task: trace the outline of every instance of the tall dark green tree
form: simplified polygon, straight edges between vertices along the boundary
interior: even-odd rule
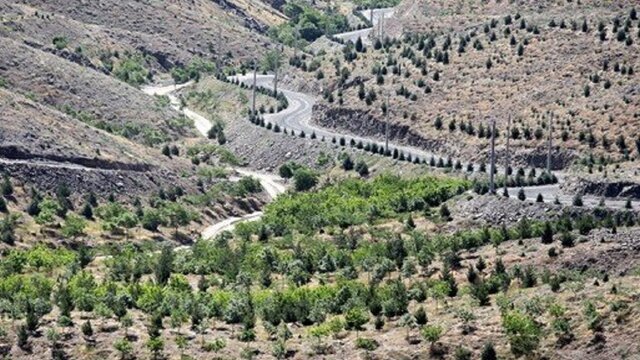
[[[173,249],[169,246],[164,246],[161,252],[155,267],[155,272],[154,270],[155,278],[157,283],[162,285],[166,284],[170,277],[173,269],[173,262],[174,258]]]
[[[3,196],[7,197],[12,195],[14,191],[12,184],[8,176],[6,174],[3,178],[2,184],[0,184],[0,192]]]
[[[544,244],[549,244],[553,242],[553,230],[550,222],[546,221],[544,224],[544,226],[541,241]]]

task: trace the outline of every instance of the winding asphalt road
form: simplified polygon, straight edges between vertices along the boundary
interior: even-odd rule
[[[289,107],[278,113],[264,115],[265,121],[277,124],[284,129],[293,130],[297,133],[304,131],[307,136],[315,133],[318,138],[324,137],[327,142],[333,137],[337,139],[344,137],[348,144],[353,139],[356,143],[360,141],[364,143],[375,143],[379,146],[384,146],[384,142],[379,139],[340,133],[336,131],[320,127],[311,123],[313,107],[315,99],[309,95],[281,88],[281,90],[288,99]],[[545,202],[554,201],[557,197],[560,203],[566,205],[571,205],[574,199],[573,195],[563,193],[560,188],[560,184],[563,180],[564,174],[556,173],[559,179],[559,184],[523,187],[527,200],[533,201],[537,199],[538,194],[542,195]],[[402,152],[421,159],[428,159],[432,157],[437,161],[441,160],[446,161],[445,157],[425,150],[409,146],[394,144],[389,141],[389,149],[397,149]],[[256,82],[257,86],[273,89],[273,75],[258,75]],[[606,207],[621,209],[625,207],[627,200],[607,198],[605,202]],[[583,202],[585,207],[596,207],[600,205],[602,198],[594,196],[583,196]],[[232,79],[236,79],[250,86],[253,84],[253,74],[229,77]],[[508,188],[510,197],[516,196],[520,188]],[[640,201],[632,201],[633,209],[640,209]],[[504,173],[504,167],[496,166],[499,174]],[[479,169],[479,164],[473,164],[475,169]],[[498,193],[502,194],[502,189],[498,189]]]
[[[384,146],[384,142],[380,140],[351,134],[346,134],[320,127],[311,123],[312,113],[315,102],[314,98],[308,95],[284,89],[281,90],[287,98],[290,106],[283,111],[275,114],[268,114],[264,116],[267,122],[277,123],[280,127],[299,132],[304,131],[307,137],[314,132],[318,138],[324,137],[327,142],[333,137],[337,139],[344,137],[348,144],[352,138],[356,142],[361,141],[365,143],[375,143],[379,146]],[[574,195],[564,194],[559,187],[564,175],[558,172],[559,184],[523,187],[527,200],[536,201],[538,194],[542,195],[545,201],[554,201],[556,196],[561,204],[569,205],[573,203]],[[389,141],[389,149],[397,148],[401,152],[422,159],[428,159],[432,157],[437,161],[441,158],[446,161],[445,157],[434,153],[413,147],[395,144]],[[256,85],[273,89],[273,75],[257,75]],[[627,200],[607,198],[605,202],[606,207],[621,209],[625,207]],[[584,207],[596,207],[600,205],[602,198],[594,196],[583,196]],[[253,85],[253,74],[230,77],[249,85]],[[520,188],[508,188],[510,197],[516,196]],[[640,201],[632,201],[633,209],[640,209]],[[499,174],[504,174],[504,167],[496,166]],[[479,164],[473,164],[475,169],[479,169]],[[502,195],[502,189],[498,189],[498,193]]]
[[[370,44],[371,40],[369,36],[375,29],[377,30],[381,18],[387,19],[393,17],[395,9],[393,8],[380,8],[382,9],[363,10],[359,12],[367,18],[372,20],[373,27],[339,34],[335,34],[334,37],[341,39],[346,42],[349,41],[355,43],[359,37],[362,39],[363,43]]]

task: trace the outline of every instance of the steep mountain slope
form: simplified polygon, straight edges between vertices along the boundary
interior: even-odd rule
[[[55,37],[66,39],[70,49],[82,48],[93,63],[107,52],[117,50],[135,51],[151,57],[166,70],[177,64],[186,65],[196,56],[220,61],[246,57],[263,52],[269,41],[262,33],[273,23],[282,22],[282,15],[264,5],[255,10],[255,14],[249,14],[231,2],[222,1],[218,2],[199,0],[186,2],[178,1],[152,1],[122,2],[113,0],[96,2],[72,1],[34,1],[19,3],[6,2],[2,5],[3,35],[50,46]]]
[[[348,47],[344,56],[319,56],[306,61],[320,61],[323,80],[318,81],[330,89],[316,111],[316,121],[324,125],[383,136],[384,120],[381,109],[389,95],[392,138],[400,139],[459,158],[486,159],[489,142],[486,138],[490,119],[495,118],[502,136],[506,134],[508,115],[513,117],[512,147],[516,149],[518,163],[544,166],[549,111],[554,112],[553,133],[557,163],[553,167],[561,168],[593,152],[597,164],[639,156],[635,145],[640,118],[637,74],[640,64],[637,56],[640,39],[640,20],[633,14],[633,2],[602,3],[594,1],[586,4],[547,2],[474,2],[406,1],[396,11],[396,17],[387,23],[386,34],[400,36],[402,40],[369,47],[363,53]],[[506,137],[501,136],[497,144],[503,149]]]
[[[152,98],[125,83],[103,74],[72,63],[46,52],[40,51],[6,38],[0,38],[0,45],[4,50],[0,56],[0,75],[6,83],[5,87],[13,91],[19,92],[38,101],[67,113],[92,125],[134,139],[149,145],[154,145],[183,136],[196,136],[189,123],[176,112],[159,104]]]
[[[184,159],[175,158],[170,161],[163,161],[164,156],[158,150],[136,144],[123,138],[92,127],[49,107],[38,104],[27,98],[0,88],[0,172],[8,172],[17,179],[43,190],[54,190],[60,183],[65,183],[80,193],[92,191],[104,196],[114,193],[130,197],[155,191],[160,187],[169,186],[180,186],[187,191],[195,191],[193,181],[178,175],[182,173],[187,174],[192,172],[192,165]]]

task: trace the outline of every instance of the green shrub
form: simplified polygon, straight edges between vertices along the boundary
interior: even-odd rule
[[[309,190],[314,187],[317,183],[317,175],[312,171],[308,169],[302,168],[296,171],[294,175],[294,184],[296,191],[300,191],[300,192]]]
[[[113,73],[115,77],[131,85],[140,85],[146,83],[150,74],[149,72],[145,67],[145,62],[142,56],[129,56],[121,60],[116,66]]]
[[[69,42],[67,38],[63,36],[57,36],[53,38],[52,42],[56,49],[61,50],[65,49],[68,45]]]
[[[359,349],[363,349],[368,351],[372,351],[378,348],[379,344],[376,340],[368,338],[357,338],[356,341],[356,347]]]

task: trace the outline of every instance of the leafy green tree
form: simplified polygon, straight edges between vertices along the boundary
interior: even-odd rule
[[[164,341],[159,337],[153,337],[148,340],[146,344],[147,348],[151,351],[152,355],[152,359],[159,359],[163,358],[162,354],[164,347]]]
[[[64,223],[61,229],[61,232],[64,237],[74,239],[83,234],[86,226],[86,221],[83,217],[76,215],[72,213],[68,213]]]
[[[274,49],[267,52],[262,60],[261,68],[265,71],[275,71],[278,67],[282,66],[282,59],[283,57],[281,53],[278,49]]]
[[[129,238],[129,230],[133,228],[138,225],[138,220],[137,216],[133,213],[129,211],[124,211],[117,217],[116,221],[116,225],[124,229],[125,231],[125,239],[128,240]]]
[[[429,292],[430,296],[433,298],[436,303],[436,310],[437,310],[439,303],[445,299],[449,292],[449,285],[447,282],[443,281],[437,281],[430,287]]]
[[[54,225],[56,218],[57,214],[61,209],[57,201],[47,197],[42,200],[38,205],[38,214],[35,219],[38,224],[45,226],[50,226]]]
[[[310,170],[306,169],[300,169],[295,172],[294,177],[294,184],[296,191],[305,191],[310,189],[314,187],[317,183],[317,175]]]
[[[6,213],[8,210],[7,204],[4,198],[2,197],[0,197],[0,212],[2,213]]]
[[[300,167],[297,164],[290,162],[284,164],[279,167],[279,174],[281,178],[287,179],[292,178],[294,175],[295,170]]]
[[[117,340],[114,344],[114,348],[120,353],[120,359],[122,360],[126,360],[130,358],[133,352],[133,347],[129,341],[125,338]]]
[[[369,317],[364,309],[359,307],[353,307],[345,314],[346,327],[348,330],[352,329],[357,331],[361,330],[363,325],[364,325],[369,321]]]
[[[433,353],[434,346],[440,339],[443,333],[443,328],[438,325],[428,325],[422,328],[421,333],[423,337],[426,341],[430,343],[430,348]]]
[[[193,214],[184,206],[178,203],[171,202],[164,205],[162,209],[164,216],[168,221],[168,225],[174,228],[174,234],[177,238],[179,227],[188,225],[194,218]]]
[[[417,320],[412,314],[408,313],[403,315],[400,319],[398,323],[398,325],[407,329],[406,338],[408,339],[410,334],[410,330],[416,327],[417,325]]]
[[[162,211],[157,209],[149,208],[145,208],[141,219],[141,224],[144,229],[151,231],[157,231],[160,225],[166,224],[166,219],[162,216],[164,215]]]
[[[542,335],[542,330],[541,325],[537,322],[529,315],[517,310],[506,311],[502,316],[502,324],[504,329],[507,334],[509,340],[511,351],[516,357],[533,354],[538,349]]]

